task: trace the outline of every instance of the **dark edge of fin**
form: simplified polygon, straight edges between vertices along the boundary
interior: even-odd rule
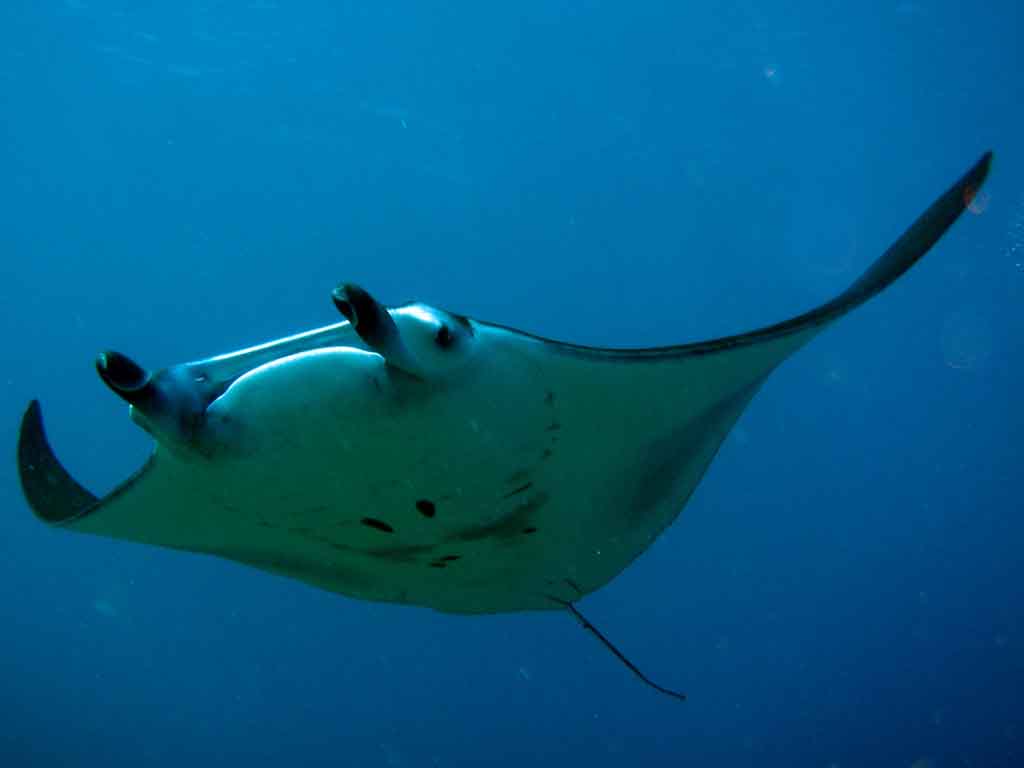
[[[590,632],[617,658],[636,676],[644,683],[658,692],[678,700],[685,701],[688,697],[680,692],[661,686],[648,677],[632,662],[594,625],[579,611],[573,603],[549,596],[555,602],[561,605],[575,617],[584,629]]]
[[[636,362],[706,355],[768,341],[813,328],[820,328],[862,304],[889,286],[926,254],[968,207],[988,175],[993,153],[988,151],[956,182],[929,207],[859,278],[837,297],[812,310],[785,321],[746,333],[699,342],[642,349],[623,349],[583,346],[549,339],[496,324],[480,322],[481,326],[511,331],[550,345],[564,353],[580,357]]]
[[[46,437],[40,405],[37,400],[31,400],[22,418],[19,435],[17,453],[19,477],[24,494],[31,508],[37,517],[50,524],[60,524],[79,517],[87,512],[97,504],[98,499],[71,477],[56,457]]]

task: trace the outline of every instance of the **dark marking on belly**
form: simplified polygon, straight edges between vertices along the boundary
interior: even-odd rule
[[[506,477],[506,482],[511,485],[517,485],[521,484],[529,479],[529,468],[526,468],[517,470]]]
[[[533,482],[528,482],[512,490],[505,494],[502,498],[506,499],[521,493],[527,490],[533,486]]]
[[[424,555],[432,555],[436,549],[431,545],[408,545],[404,546],[375,548],[368,550],[353,550],[368,557],[398,563],[416,563],[418,557]]]
[[[448,564],[459,560],[461,556],[457,555],[445,555],[429,563],[430,567],[439,568],[447,567]]]
[[[431,500],[421,499],[415,502],[416,509],[424,516],[428,518],[433,518],[436,513],[436,506]]]
[[[292,533],[308,540],[319,543],[347,556],[379,561],[385,561],[396,564],[415,564],[433,555],[436,548],[432,545],[405,545],[364,549],[337,542],[315,531],[304,529],[294,529]]]
[[[387,533],[393,533],[394,531],[393,527],[387,523],[373,518],[363,517],[360,522],[366,526]]]
[[[550,407],[554,405],[555,400],[555,396],[553,392],[549,390],[545,392],[544,404]]]
[[[538,528],[531,526],[529,526],[522,529],[522,533],[525,534],[532,534],[536,532]]]
[[[508,540],[519,536],[524,528],[529,527],[532,516],[549,501],[548,493],[536,492],[499,520],[485,525],[469,527],[451,535],[448,540],[463,542],[471,542],[488,539]]]

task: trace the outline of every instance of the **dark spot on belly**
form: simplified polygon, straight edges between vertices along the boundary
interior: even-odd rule
[[[531,534],[536,532],[538,528],[531,526],[529,526],[522,529],[522,533],[525,534]]]
[[[394,533],[394,528],[385,522],[373,518],[363,517],[360,522],[366,526],[387,533]]]
[[[428,518],[432,518],[435,516],[436,510],[435,504],[431,501],[424,499],[420,499],[415,502],[416,509],[424,516]]]
[[[462,557],[459,555],[445,555],[440,558],[440,561],[449,562],[453,562],[458,560]]]

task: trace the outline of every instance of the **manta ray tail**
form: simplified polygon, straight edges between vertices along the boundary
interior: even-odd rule
[[[683,693],[661,686],[648,677],[593,624],[580,612],[572,602],[564,601],[552,597],[551,599],[560,604],[576,618],[584,629],[590,632],[635,675],[644,683],[655,690],[661,693],[676,699],[685,701],[687,697]]]

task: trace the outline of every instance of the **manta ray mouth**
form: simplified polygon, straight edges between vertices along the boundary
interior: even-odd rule
[[[151,379],[151,373],[123,354],[113,351],[107,351],[99,354],[96,361],[96,369],[102,380],[116,393],[123,396],[139,392],[147,386]]]

